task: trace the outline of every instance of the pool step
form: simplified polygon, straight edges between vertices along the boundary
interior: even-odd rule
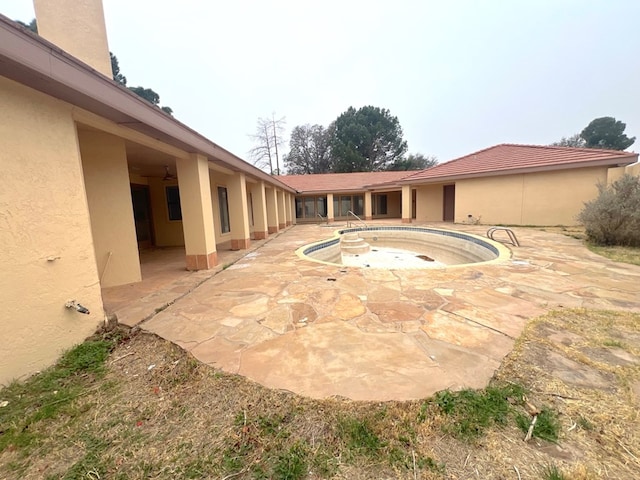
[[[357,232],[353,232],[344,234],[341,240],[341,249],[342,253],[349,254],[362,254],[366,253],[370,251],[370,245],[361,238],[359,237]]]

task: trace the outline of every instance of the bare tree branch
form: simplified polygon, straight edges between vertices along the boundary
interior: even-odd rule
[[[255,146],[249,151],[249,155],[253,163],[259,168],[264,169],[268,169],[271,175],[277,175],[281,172],[280,168],[279,149],[284,143],[285,118],[275,119],[275,114],[270,118],[258,118],[256,126],[256,133],[248,136],[253,140]]]

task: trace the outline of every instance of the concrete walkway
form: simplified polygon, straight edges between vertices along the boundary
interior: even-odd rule
[[[359,400],[420,399],[445,388],[483,387],[509,351],[528,320],[555,308],[574,307],[640,310],[640,267],[615,263],[588,251],[578,240],[533,229],[515,229],[523,247],[513,249],[513,258],[500,265],[422,270],[379,270],[328,266],[300,259],[293,252],[300,246],[330,236],[332,230],[316,225],[295,225],[209,279],[139,326],[183,347],[203,362],[232,373],[242,374],[268,387],[284,389],[315,398],[338,396]],[[486,227],[445,225],[450,228],[483,235]]]

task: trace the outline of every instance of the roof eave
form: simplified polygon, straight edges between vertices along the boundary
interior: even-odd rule
[[[120,125],[187,152],[202,154],[234,171],[241,171],[259,179],[272,183],[294,194],[294,189],[226,150],[115,82],[41,37],[27,32],[5,16],[0,15],[0,75],[48,95],[83,109]]]
[[[626,166],[635,163],[638,159],[638,154],[634,153],[630,153],[629,155],[605,159],[600,159],[582,162],[566,163],[554,165],[550,165],[501,170],[497,171],[480,172],[458,175],[449,175],[420,179],[405,179],[397,182],[401,184],[421,184],[444,183],[459,180],[474,178],[481,178],[493,176],[502,176],[529,173],[564,170],[604,166],[609,167]]]

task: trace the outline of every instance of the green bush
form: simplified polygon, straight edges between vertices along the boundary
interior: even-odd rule
[[[578,216],[578,221],[585,226],[587,238],[595,244],[604,245],[640,246],[640,178],[626,174],[609,186],[598,185],[599,193],[597,198],[585,204],[584,208]]]

